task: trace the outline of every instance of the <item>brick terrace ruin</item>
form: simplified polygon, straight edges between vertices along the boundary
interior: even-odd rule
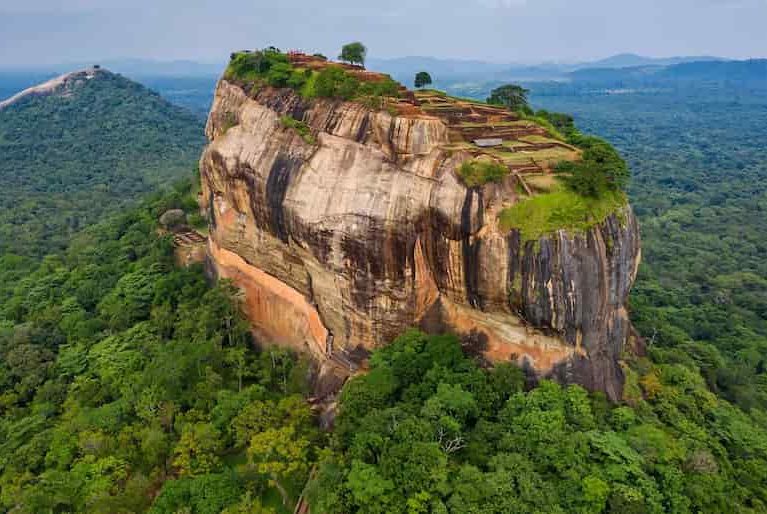
[[[388,98],[384,107],[400,116],[434,116],[440,118],[448,127],[450,143],[443,148],[448,151],[463,151],[475,158],[489,159],[504,164],[516,178],[527,195],[548,192],[555,188],[558,181],[552,171],[558,162],[579,160],[581,156],[581,150],[556,138],[543,127],[502,106],[490,105],[480,101],[452,97],[442,92],[434,90],[413,91],[399,84],[399,98]],[[361,81],[374,82],[391,79],[390,75],[366,70],[361,66],[327,60],[322,56],[290,51],[287,55],[290,63],[296,68],[317,71],[329,66],[340,67]],[[483,140],[496,140],[492,146],[481,145]]]

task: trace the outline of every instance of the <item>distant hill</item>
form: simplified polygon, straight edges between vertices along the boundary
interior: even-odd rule
[[[102,69],[91,69],[64,75],[33,87],[0,102],[0,182],[4,186],[0,199],[0,253],[12,252],[23,255],[41,255],[63,247],[72,233],[130,202],[142,194],[162,187],[192,171],[204,141],[201,119],[161,98],[158,94],[121,76]]]
[[[681,63],[667,66],[652,65],[621,68],[593,68],[581,69],[570,73],[569,76],[572,80],[584,82],[618,83],[663,83],[683,81],[712,82],[732,82],[767,83],[767,59],[754,59],[741,61],[701,61]]]
[[[625,81],[631,81],[650,80],[666,67],[662,66],[632,66],[634,67],[616,68],[588,68],[577,70],[568,74],[568,76],[571,80],[583,82],[600,82],[609,83]]]
[[[497,63],[475,60],[443,59],[439,58],[415,56],[387,59],[369,59],[368,67],[391,74],[395,79],[409,85],[418,71],[428,71],[438,85],[463,81],[520,81],[563,80],[567,78],[567,74],[578,70],[611,69],[646,66],[660,67],[684,63],[702,61],[725,61],[719,57],[696,56],[686,56],[662,58],[648,57],[632,54],[619,54],[601,60],[577,63],[547,63],[531,64]]]
[[[657,74],[666,79],[677,79],[711,81],[726,81],[767,82],[767,59],[752,59],[754,60],[716,62],[718,61],[684,63],[667,67]]]
[[[626,53],[616,55],[600,60],[583,63],[576,66],[580,69],[587,68],[623,68],[645,66],[668,66],[682,63],[706,61],[725,61],[725,59],[711,56],[682,56],[663,58],[648,57],[630,53]]]
[[[448,81],[465,80],[485,76],[493,76],[508,69],[509,64],[494,63],[477,60],[448,59],[420,56],[409,56],[405,57],[387,59],[369,58],[366,63],[368,68],[387,73],[397,80],[408,86],[412,86],[412,82],[416,73],[422,71],[428,71],[436,81]]]
[[[114,62],[115,66],[107,65],[108,69],[140,83],[159,93],[172,103],[194,112],[203,118],[207,115],[215,86],[225,65],[211,65],[182,61],[164,63],[159,61],[123,60]],[[20,91],[61,75],[62,66],[49,69],[13,70],[0,70],[0,100],[7,98]]]

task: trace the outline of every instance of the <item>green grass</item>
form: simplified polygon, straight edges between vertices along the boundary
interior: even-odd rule
[[[457,172],[467,186],[474,187],[482,185],[491,182],[499,182],[509,173],[509,169],[505,166],[499,163],[492,161],[475,160],[477,159],[463,162]]]
[[[552,137],[558,140],[562,141],[566,141],[567,139],[549,120],[545,118],[540,116],[528,115],[521,113],[522,119],[533,122],[547,130]]]
[[[518,140],[532,144],[558,143],[559,141],[548,137],[534,134],[530,135],[521,136]]]
[[[423,89],[416,90],[416,94],[421,93],[430,94],[436,96],[445,97],[448,95],[443,91],[442,91],[434,89],[425,88]]]
[[[498,152],[497,155],[503,160],[505,164],[510,165],[518,165],[533,164],[532,153],[506,152]]]
[[[524,178],[525,183],[535,192],[540,193],[549,193],[554,191],[561,187],[561,184],[555,174],[546,174],[526,175]]]
[[[565,148],[558,147],[554,148],[551,148],[526,152],[530,157],[534,159],[539,163],[542,161],[550,165],[554,165],[562,161],[571,160],[578,155],[573,151]]]
[[[504,230],[519,229],[522,241],[536,241],[543,236],[554,232],[560,229],[565,229],[572,232],[584,232],[602,222],[609,216],[625,205],[627,201],[625,195],[620,192],[607,192],[598,198],[586,198],[563,188],[552,192],[532,197],[502,211],[499,217],[500,226]]]

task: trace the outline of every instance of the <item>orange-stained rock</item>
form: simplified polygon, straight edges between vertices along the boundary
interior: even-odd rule
[[[229,279],[244,292],[244,307],[246,315],[251,319],[258,321],[253,326],[254,332],[264,341],[289,347],[300,352],[308,352],[319,358],[324,358],[329,333],[323,324],[317,311],[302,295],[282,282],[245,262],[239,255],[219,247],[212,239],[208,244],[208,251],[217,277]]]

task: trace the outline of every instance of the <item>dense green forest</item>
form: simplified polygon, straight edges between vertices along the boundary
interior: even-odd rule
[[[89,228],[73,239],[66,252],[46,257],[35,269],[18,269],[7,256],[0,267],[0,287],[5,300],[0,306],[0,511],[39,514],[51,512],[156,513],[192,512],[207,513],[274,512],[259,509],[260,499],[282,512],[281,490],[291,499],[301,487],[323,438],[302,395],[305,391],[307,366],[283,351],[255,352],[232,290],[225,282],[211,289],[200,268],[178,269],[173,266],[171,237],[157,235],[157,217],[168,208],[195,209],[195,198],[189,182],[178,184],[172,192],[145,202],[141,207]]]
[[[140,196],[183,175],[197,159],[204,140],[200,118],[172,105],[155,93],[118,75],[101,70],[95,77],[64,93],[40,97],[29,97],[0,111],[0,181],[3,185],[3,194],[0,198],[0,253],[39,257],[53,250],[63,250],[69,237],[84,227],[100,220],[103,216],[136,200]]]
[[[171,240],[157,232],[157,217],[169,208],[195,209],[193,186],[185,181],[167,193],[80,233],[63,254],[48,256],[32,270],[5,265],[0,268],[4,301],[0,310],[0,510],[22,513],[73,512],[229,513],[290,512],[314,468],[315,476],[306,489],[314,513],[421,513],[636,512],[767,512],[767,420],[760,409],[747,413],[713,394],[693,362],[658,363],[646,358],[632,361],[624,404],[615,405],[576,386],[564,387],[546,381],[530,391],[523,372],[510,364],[486,370],[462,351],[458,338],[409,332],[372,356],[370,373],[352,380],[342,394],[335,432],[323,435],[305,399],[309,366],[281,350],[254,351],[233,290],[225,283],[209,287],[200,268],[180,269],[173,267]]]
[[[635,175],[628,189],[643,228],[645,262],[631,300],[632,316],[648,344],[648,357],[627,357],[625,401],[611,405],[602,395],[545,381],[532,389],[522,370],[508,364],[486,369],[463,352],[457,338],[409,332],[371,356],[370,373],[350,380],[339,399],[335,431],[324,433],[306,401],[310,364],[276,349],[255,350],[238,306],[239,296],[226,282],[209,285],[200,267],[175,268],[170,237],[157,232],[157,218],[169,208],[196,211],[196,179],[174,182],[181,164],[130,182],[142,157],[123,149],[130,161],[103,172],[133,198],[163,182],[170,189],[129,208],[99,187],[90,167],[44,168],[49,175],[8,176],[16,203],[34,201],[28,213],[41,213],[43,194],[61,199],[79,187],[92,196],[77,208],[89,213],[61,237],[60,225],[37,230],[2,217],[0,245],[0,513],[290,513],[303,491],[315,514],[348,513],[746,513],[767,512],[767,270],[764,266],[767,198],[767,160],[760,145],[767,135],[767,100],[756,91],[686,90],[664,95],[601,94],[549,85],[533,89],[535,106],[575,113],[580,129],[605,136],[621,149]],[[44,204],[52,224],[75,214],[74,204],[64,203],[60,218],[55,204]],[[101,141],[71,141],[89,164]],[[0,217],[14,214],[2,203]],[[70,155],[61,146],[50,155]]]
[[[767,409],[767,260],[767,154],[763,145],[767,137],[767,90],[750,88],[692,87],[668,91],[644,90],[612,92],[574,85],[532,85],[535,105],[574,114],[579,126],[588,132],[599,133],[612,142],[629,162],[633,176],[628,193],[641,223],[643,243],[643,264],[631,297],[632,320],[648,341],[656,359],[665,362],[679,362],[698,365],[711,389],[746,409]]]
[[[684,364],[657,364],[646,358],[632,362],[624,405],[610,405],[602,395],[590,395],[578,386],[563,387],[547,380],[527,391],[523,371],[511,365],[500,365],[487,371],[463,354],[459,340],[453,336],[429,336],[413,331],[373,354],[370,373],[352,380],[344,389],[330,453],[323,459],[310,494],[316,512],[331,513],[610,513],[766,512],[767,508],[767,433],[764,416],[757,420],[711,393],[695,367]]]

